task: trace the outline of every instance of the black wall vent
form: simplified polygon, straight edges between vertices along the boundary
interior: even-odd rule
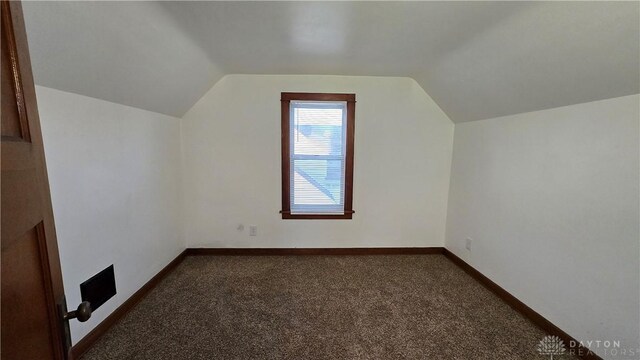
[[[92,311],[94,311],[116,294],[115,278],[114,271],[114,266],[111,265],[81,284],[80,287],[82,301],[90,301]]]

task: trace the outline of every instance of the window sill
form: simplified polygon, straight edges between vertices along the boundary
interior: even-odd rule
[[[346,212],[345,214],[293,214],[289,212],[281,211],[282,219],[288,219],[311,220],[348,220],[352,219],[353,211]]]

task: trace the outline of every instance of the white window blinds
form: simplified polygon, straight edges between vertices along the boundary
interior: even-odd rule
[[[346,132],[346,102],[304,101],[290,101],[290,170],[290,208],[292,214],[344,214],[345,172]]]

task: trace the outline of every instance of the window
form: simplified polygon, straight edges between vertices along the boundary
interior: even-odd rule
[[[353,212],[352,205],[353,181],[355,94],[299,93],[281,93],[282,115],[282,219],[351,219]]]

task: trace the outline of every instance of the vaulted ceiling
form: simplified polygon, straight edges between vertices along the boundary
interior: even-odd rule
[[[470,121],[640,93],[640,2],[247,2],[23,2],[36,84],[180,117],[225,74],[318,74],[384,76],[404,76],[414,78],[454,122]]]

